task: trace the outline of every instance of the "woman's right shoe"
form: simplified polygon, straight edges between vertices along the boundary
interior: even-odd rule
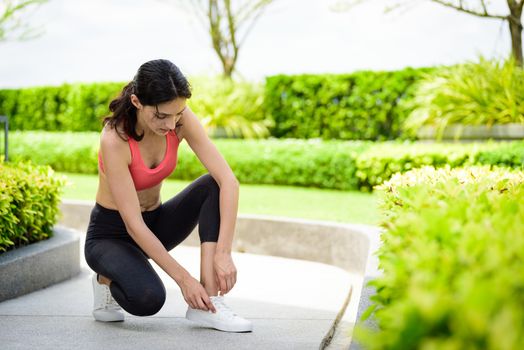
[[[210,296],[210,299],[214,306],[217,312],[215,313],[208,311],[201,310],[188,307],[186,314],[186,319],[200,324],[201,325],[227,332],[253,332],[253,327],[252,322],[239,316],[228,307],[224,302],[224,296]]]
[[[107,322],[124,321],[124,313],[121,308],[118,304],[113,298],[108,285],[98,283],[97,278],[97,274],[94,274],[92,278],[93,291],[94,297],[94,305],[92,314],[97,321]]]

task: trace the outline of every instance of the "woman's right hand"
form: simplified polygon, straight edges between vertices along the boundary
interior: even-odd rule
[[[184,299],[189,306],[194,309],[200,309],[200,310],[216,312],[216,310],[209,297],[206,291],[200,282],[191,276],[189,275],[179,283]]]

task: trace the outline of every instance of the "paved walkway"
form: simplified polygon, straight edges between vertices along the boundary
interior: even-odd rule
[[[185,319],[186,304],[176,283],[155,264],[153,265],[165,284],[168,298],[161,311],[155,315],[146,317],[137,317],[126,313],[126,322],[112,323],[95,322],[91,314],[92,302],[91,271],[85,262],[83,255],[84,236],[79,232],[81,244],[81,273],[72,279],[36,292],[0,303],[0,330],[1,348],[6,350],[27,349],[138,349],[142,350],[175,349],[318,349],[322,338],[326,335],[346,297],[354,278],[344,270],[328,265],[305,261],[240,253],[232,253],[238,272],[238,281],[235,287],[225,298],[227,304],[239,314],[253,321],[255,330],[250,333],[228,333],[200,327]],[[198,280],[200,250],[194,247],[180,246],[169,253]]]

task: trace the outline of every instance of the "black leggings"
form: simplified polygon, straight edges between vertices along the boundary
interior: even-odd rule
[[[139,247],[126,230],[125,225],[118,211],[105,208],[96,203],[91,212],[90,220],[87,232],[84,252],[86,261],[93,271],[106,277],[111,280],[110,289],[112,296],[121,307],[132,315],[145,316],[156,314],[162,307],[166,297],[166,291],[163,283],[149,262],[147,254]],[[219,188],[216,182],[208,173],[197,179],[182,191],[156,209],[142,213],[145,223],[162,243],[167,251],[171,250],[189,236],[198,223],[200,242],[217,242],[220,224],[219,203]]]

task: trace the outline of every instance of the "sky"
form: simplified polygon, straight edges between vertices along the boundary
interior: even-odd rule
[[[345,12],[333,11],[333,6],[338,0],[276,0],[265,11],[253,28],[240,50],[237,67],[238,77],[252,81],[262,81],[264,77],[277,74],[328,73],[348,73],[364,69],[387,70],[458,63],[477,59],[479,55],[491,58],[507,57],[510,52],[510,39],[506,22],[475,17],[423,0],[406,10],[385,14],[384,9],[392,0],[370,0]],[[12,88],[82,82],[130,81],[141,64],[151,59],[162,58],[170,59],[188,76],[221,74],[221,66],[213,50],[206,30],[192,12],[175,0],[52,0],[26,15],[32,24],[43,27],[44,32],[41,37],[29,41],[0,43],[0,88]],[[494,0],[500,14],[506,12],[504,0]]]

